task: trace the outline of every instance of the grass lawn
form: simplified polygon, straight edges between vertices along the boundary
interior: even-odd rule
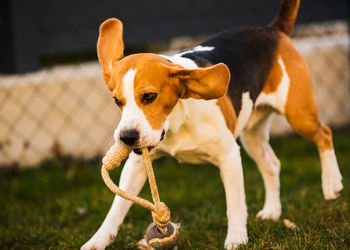
[[[104,219],[113,200],[113,195],[104,184],[100,174],[100,160],[79,160],[65,157],[44,162],[34,169],[19,170],[9,169],[0,171],[0,249],[77,249],[96,231]],[[264,191],[261,177],[254,163],[243,152],[243,160],[246,195],[249,215],[248,224],[249,243],[241,249],[264,249],[268,248],[289,249],[350,249],[350,164],[350,131],[341,131],[334,134],[334,142],[339,163],[343,178],[344,189],[340,197],[334,201],[324,201],[321,190],[320,165],[317,151],[313,144],[297,137],[273,139],[271,143],[282,163],[281,178],[281,195],[283,211],[280,220],[276,222],[259,220],[254,216],[263,206]],[[161,198],[171,209],[173,222],[181,222],[179,249],[223,249],[226,232],[226,217],[224,192],[217,168],[210,165],[197,165],[179,164],[172,159],[164,158],[155,162],[154,166]],[[142,207],[133,206],[120,229],[117,238],[107,249],[135,249],[135,243],[141,239],[147,226],[152,220],[149,212]],[[299,227],[295,231],[285,227],[283,223],[284,217],[292,221]],[[140,195],[150,199],[148,183]],[[121,169],[113,171],[113,178],[117,181]],[[82,215],[77,212],[77,208],[86,208],[86,213]]]

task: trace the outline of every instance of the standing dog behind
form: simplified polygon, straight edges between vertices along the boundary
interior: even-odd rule
[[[134,148],[123,168],[119,185],[121,189],[136,196],[146,182],[146,174],[139,148],[148,147],[153,160],[164,155],[171,155],[181,162],[199,163],[210,162],[219,167],[226,194],[228,226],[225,248],[232,249],[248,241],[246,226],[247,215],[240,150],[235,139],[240,138],[245,149],[258,166],[263,178],[266,192],[264,208],[257,214],[258,218],[277,220],[281,214],[279,173],[280,163],[269,144],[269,129],[271,121],[271,113],[276,112],[285,116],[295,131],[303,137],[315,143],[319,150],[322,169],[322,188],[325,199],[336,199],[342,189],[341,177],[333,147],[331,130],[319,121],[317,104],[312,89],[311,75],[307,64],[295,49],[289,36],[293,28],[300,0],[283,0],[278,14],[271,24],[262,27],[234,28],[218,34],[190,50],[171,56],[164,56],[150,53],[136,54],[123,58],[122,23],[116,19],[108,19],[101,25],[97,48],[99,60],[101,64],[105,81],[122,113],[121,120],[114,134],[114,140],[120,140]],[[103,249],[116,237],[118,229],[132,203],[116,196],[109,212],[100,228],[81,249]]]

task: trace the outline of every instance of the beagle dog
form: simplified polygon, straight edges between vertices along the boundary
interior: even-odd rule
[[[281,214],[280,189],[279,175],[280,163],[269,143],[269,129],[273,112],[284,115],[294,130],[303,137],[315,143],[319,151],[322,169],[322,189],[326,200],[337,198],[342,188],[342,180],[333,147],[331,130],[319,121],[317,104],[313,93],[311,75],[308,65],[295,49],[289,36],[292,31],[297,14],[300,0],[283,0],[279,12],[270,25],[258,27],[233,28],[220,33],[190,50],[171,56],[167,56],[150,53],[141,53],[123,57],[123,27],[121,22],[114,18],[106,20],[101,26],[97,45],[98,59],[102,66],[104,79],[122,113],[120,122],[114,133],[115,142],[120,140],[134,149],[126,162],[121,174],[119,187],[128,193],[137,195],[143,187],[147,176],[140,153],[140,148],[148,146],[153,160],[165,155],[174,156],[179,162],[200,163],[209,162],[219,167],[226,195],[228,224],[227,235],[224,245],[226,249],[232,249],[248,241],[246,225],[247,221],[247,214],[240,149],[236,141],[239,136],[244,148],[256,163],[263,177],[266,193],[264,206],[257,216],[262,219],[277,220]],[[103,249],[116,237],[118,229],[132,204],[117,195],[109,212],[100,228],[81,249]]]

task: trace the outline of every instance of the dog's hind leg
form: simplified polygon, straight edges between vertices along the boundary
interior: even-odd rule
[[[81,249],[105,249],[108,244],[116,237],[119,227],[122,223],[128,211],[132,204],[132,202],[124,199],[119,196],[115,196],[112,206],[105,219],[103,223],[98,230],[91,239],[82,246]],[[142,157],[132,152],[130,155],[123,168],[120,179],[119,186],[121,189],[129,194],[138,195],[144,184],[146,180],[147,176]]]
[[[288,91],[287,100],[281,113],[285,115],[292,128],[301,136],[315,143],[318,148],[320,154],[322,170],[322,188],[325,199],[334,199],[338,197],[339,193],[342,189],[342,179],[334,151],[332,140],[332,134],[330,129],[320,122],[318,115],[318,106],[313,92],[312,81],[310,70],[307,64],[295,49],[289,39],[282,38],[280,42],[280,47],[279,52],[285,66],[287,76],[285,77],[290,80]]]
[[[334,150],[332,139],[332,133],[330,129],[319,121],[317,105],[312,92],[308,96],[304,92],[300,92],[296,101],[290,98],[289,102],[293,102],[293,104],[287,103],[286,114],[286,118],[296,132],[303,137],[315,143],[318,148],[321,160],[322,174],[321,178],[322,180],[322,188],[325,200],[336,199],[343,187],[342,184],[342,177],[338,165]],[[289,105],[295,105],[292,107]]]
[[[262,175],[265,187],[265,201],[263,209],[258,212],[257,216],[262,219],[268,219],[277,220],[281,214],[280,191],[280,183],[279,179],[280,163],[269,143],[269,131],[271,120],[270,111],[260,110],[255,110],[250,120],[241,135],[240,139],[246,151],[256,163]]]

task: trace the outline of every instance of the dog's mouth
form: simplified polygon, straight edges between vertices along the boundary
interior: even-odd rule
[[[134,153],[135,153],[139,155],[143,154],[142,153],[141,148],[137,148],[133,149]],[[160,141],[164,140],[165,136],[165,130],[163,129],[160,139]],[[149,152],[157,146],[149,146],[147,147]]]
[[[142,152],[140,148],[137,148],[133,150],[134,152],[135,153],[139,155],[142,155]],[[147,147],[149,152],[154,148],[156,147],[154,146],[149,146]]]

